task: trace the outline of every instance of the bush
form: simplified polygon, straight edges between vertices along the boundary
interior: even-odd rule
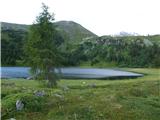
[[[44,97],[39,97],[32,94],[24,93],[17,93],[19,94],[14,94],[6,96],[2,101],[2,118],[9,117],[13,117],[13,115],[14,115],[19,111],[16,111],[16,102],[17,100],[21,100],[24,105],[24,109],[20,112],[38,112],[42,111],[42,109],[44,106],[46,101]]]

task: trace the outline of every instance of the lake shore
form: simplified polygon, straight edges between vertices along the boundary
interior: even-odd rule
[[[81,120],[86,120],[90,119],[95,120],[99,119],[103,120],[107,119],[114,120],[120,120],[124,119],[135,120],[139,119],[152,120],[159,120],[160,116],[159,111],[160,113],[160,77],[159,75],[160,69],[129,68],[127,70],[136,72],[146,74],[145,76],[137,78],[133,80],[128,79],[122,80],[94,80],[96,79],[88,80],[63,80],[63,79],[58,82],[58,86],[55,88],[47,88],[43,85],[36,81],[32,80],[27,81],[23,79],[19,79],[9,80],[2,79],[2,89],[1,93],[2,99],[2,119],[14,118],[17,120],[27,119],[42,120],[53,119],[60,120],[64,119],[69,120],[75,120],[75,118]],[[18,99],[25,103],[24,108],[20,111],[16,110],[15,104]],[[44,91],[45,95],[40,97],[34,94],[38,91]]]

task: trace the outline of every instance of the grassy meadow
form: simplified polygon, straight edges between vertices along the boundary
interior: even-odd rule
[[[34,80],[16,79],[7,80],[3,79],[1,81],[1,116],[3,120],[13,118],[17,120],[160,120],[160,69],[140,68],[123,68],[123,70],[132,71],[144,74],[144,77],[140,77],[135,79],[113,80],[59,80],[57,88],[47,88],[42,84]],[[17,100],[21,100],[24,104],[24,108],[20,111],[16,111],[16,104],[15,106]],[[42,91],[46,94],[43,96],[36,96],[34,91]]]

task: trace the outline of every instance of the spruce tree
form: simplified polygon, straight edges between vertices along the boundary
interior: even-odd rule
[[[31,68],[31,73],[34,77],[35,79],[42,80],[47,80],[48,82],[48,86],[51,87],[56,86],[57,84],[57,75],[55,72],[55,68],[58,67],[59,67],[61,58],[58,49],[59,44],[62,39],[57,32],[55,27],[56,27],[53,23],[54,19],[54,15],[50,14],[48,11],[48,7],[44,4],[42,2],[42,9],[43,11],[37,16],[36,20],[31,26],[29,30],[29,31],[26,44],[25,47],[25,52],[27,56],[27,62],[28,64]]]

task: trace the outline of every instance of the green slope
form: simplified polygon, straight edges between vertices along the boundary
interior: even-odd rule
[[[1,105],[2,113],[2,119],[7,119],[14,118],[17,120],[160,120],[160,80],[159,75],[160,69],[135,69],[124,69],[127,70],[147,74],[143,77],[138,78],[134,79],[116,80],[63,80],[59,81],[57,88],[47,88],[44,86],[33,80],[2,80],[2,90],[1,94],[2,98],[2,107]],[[23,110],[17,112],[15,104],[19,98],[25,104]],[[41,97],[37,97],[35,94],[36,91],[44,91],[45,95]],[[63,89],[67,86],[67,90]]]
[[[29,27],[29,25],[22,24],[10,23],[5,22],[1,22],[2,31],[3,30],[21,30],[26,31]]]
[[[59,30],[67,35],[68,35],[69,38],[71,42],[75,42],[75,41],[79,42],[86,38],[90,37],[94,37],[98,36],[96,35],[79,24],[72,21],[61,21],[54,23],[58,26],[57,29]]]
[[[79,24],[75,22],[71,21],[57,21],[59,22],[55,22],[56,27],[57,25],[57,30],[61,32],[60,33],[64,38],[67,41],[76,43],[79,42],[87,37],[94,37],[98,35],[96,35]],[[29,27],[29,25],[19,24],[11,23],[1,22],[2,31],[5,30],[12,30],[19,31],[24,30],[22,31],[27,31]]]

